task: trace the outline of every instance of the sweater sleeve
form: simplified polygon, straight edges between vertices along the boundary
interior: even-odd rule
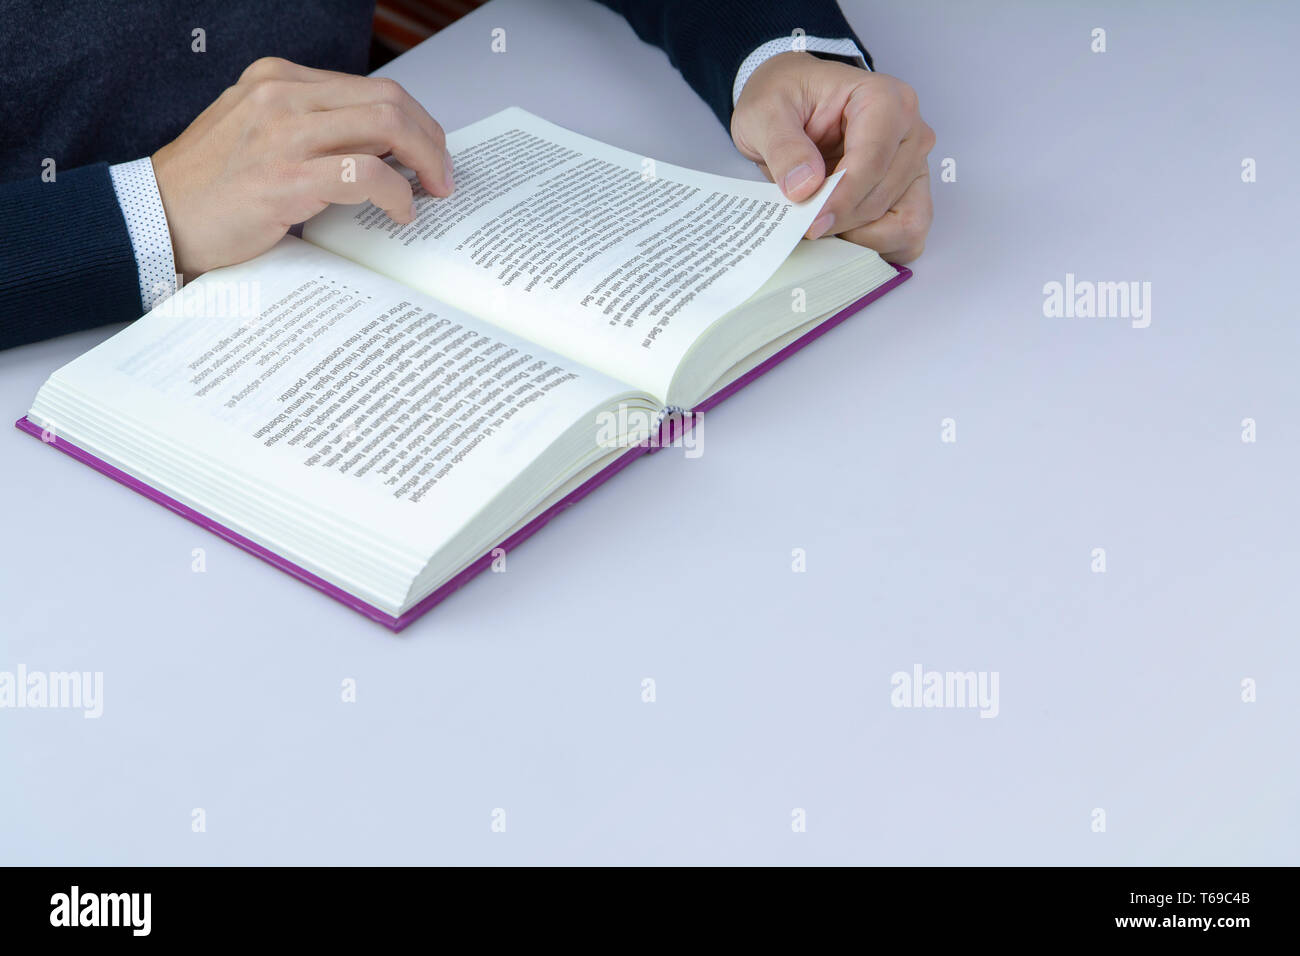
[[[125,220],[118,202],[107,164],[101,163],[60,172],[52,183],[37,178],[0,185],[0,349],[7,348],[100,325],[135,319],[142,315],[139,276]]]
[[[597,0],[624,16],[637,35],[644,41],[663,49],[685,80],[710,107],[724,126],[729,127],[733,107],[732,94],[738,71],[748,56],[763,44],[785,37],[802,36],[851,39],[862,52],[868,65],[873,68],[871,56],[846,21],[835,0],[804,0],[798,3],[775,0]]]

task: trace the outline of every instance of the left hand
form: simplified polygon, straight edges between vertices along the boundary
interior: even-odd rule
[[[933,216],[927,156],[935,143],[935,133],[920,117],[916,93],[909,85],[891,76],[793,51],[770,57],[747,80],[730,122],[732,138],[739,151],[754,162],[791,200],[805,200],[821,186],[830,167],[845,174],[807,234],[809,239],[831,234],[874,249],[890,262],[905,263],[920,257]]]

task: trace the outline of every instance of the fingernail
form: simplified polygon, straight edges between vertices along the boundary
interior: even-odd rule
[[[810,227],[808,235],[810,239],[815,239],[819,238],[829,231],[833,225],[835,220],[834,213],[826,212],[820,215],[815,219]]]
[[[454,190],[454,168],[452,158],[450,152],[444,149],[444,182],[445,190],[449,193]]]
[[[410,208],[410,221],[414,221],[418,216],[418,208],[417,203],[413,201]]]
[[[804,163],[797,166],[786,175],[784,182],[784,191],[788,196],[814,176],[814,172],[810,164]]]

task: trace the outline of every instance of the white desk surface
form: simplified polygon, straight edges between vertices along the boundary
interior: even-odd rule
[[[0,432],[0,495],[6,503],[0,576],[0,670],[103,671],[105,714],[0,709],[0,863],[1293,863],[1299,860],[1297,743],[1300,415],[1296,305],[1298,133],[1294,110],[1295,8],[1260,4],[1241,17],[1210,3],[1157,6],[849,2],[845,11],[882,68],[912,82],[934,129],[935,225],[914,279],[707,416],[703,457],[672,451],[641,461],[399,637],[17,431]],[[389,67],[449,130],[513,103],[607,142],[690,167],[759,178],[659,51],[641,43],[618,16],[585,0],[496,0]],[[890,675],[913,668],[998,672],[1000,714],[892,708]],[[1152,283],[1152,321],[1044,318],[1042,286],[1071,272],[1081,279]],[[0,409],[17,419],[50,372],[117,330],[111,327],[0,353]],[[1088,51],[1093,27],[1107,29],[1108,53]],[[957,182],[937,181],[943,158],[957,159]],[[1242,158],[1257,159],[1258,183],[1241,183]],[[940,421],[955,418],[958,442],[940,442]],[[506,28],[507,53],[489,51],[494,27]],[[791,573],[791,549],[806,549],[807,572]],[[207,573],[191,572],[193,548],[207,549]],[[340,702],[343,679],[357,680],[358,702]],[[1106,548],[1107,573],[1090,571],[1094,547]],[[191,832],[192,809],[206,810],[206,833]],[[1256,420],[1258,441],[1241,441],[1242,419]],[[1241,701],[1244,678],[1257,681],[1257,702]],[[806,810],[807,832],[792,833],[793,809]],[[656,681],[656,702],[641,702],[642,679]],[[1105,809],[1106,832],[1092,832],[1093,808]],[[491,832],[494,809],[505,809],[506,832]]]

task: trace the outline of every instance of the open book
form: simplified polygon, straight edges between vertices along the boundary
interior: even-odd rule
[[[698,414],[908,275],[866,249],[834,238],[801,240],[839,177],[805,203],[790,203],[776,186],[694,172],[610,147],[512,108],[448,135],[457,175],[453,196],[435,199],[413,181],[419,216],[400,226],[373,205],[331,207],[261,257],[203,275],[121,332],[51,375],[17,425],[397,630],[642,452],[682,433]]]

